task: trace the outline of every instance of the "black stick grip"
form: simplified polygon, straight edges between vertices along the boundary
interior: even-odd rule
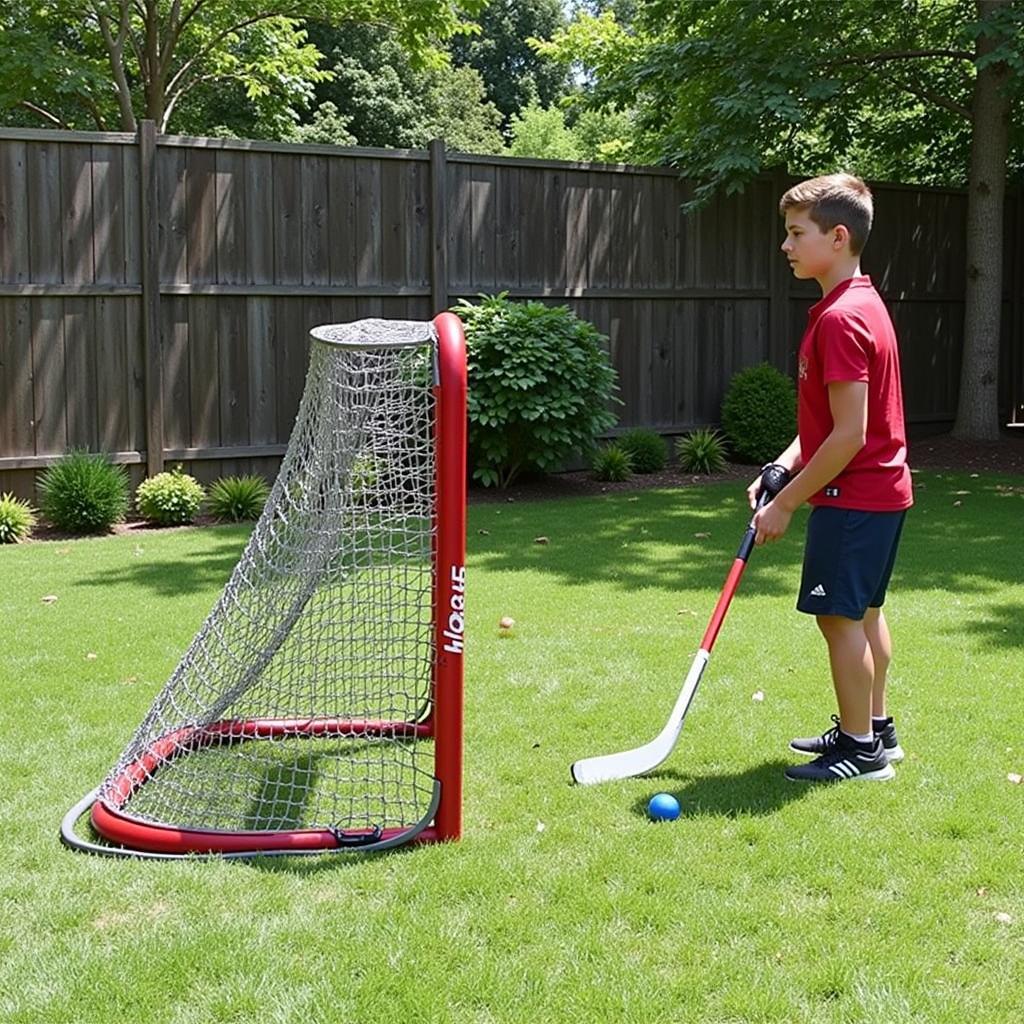
[[[790,473],[786,468],[778,464],[771,463],[763,467],[761,477],[761,487],[756,505],[755,512],[769,503],[786,485],[790,479]],[[736,556],[744,561],[748,559],[754,545],[756,535],[756,531],[751,520]]]

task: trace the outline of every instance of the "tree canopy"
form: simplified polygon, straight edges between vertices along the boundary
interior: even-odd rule
[[[331,75],[321,64],[321,54],[308,40],[303,20],[312,18],[333,25],[374,23],[388,26],[413,64],[435,64],[446,59],[438,45],[460,31],[469,31],[486,0],[338,0],[38,0],[34,3],[5,5],[0,14],[0,108],[16,109],[26,118],[56,127],[134,131],[139,118],[152,118],[162,133],[172,129],[177,108],[232,84],[238,87],[269,123],[284,126],[294,121],[294,109],[312,99],[314,85]]]
[[[811,175],[845,165],[857,168],[863,176],[911,183],[961,185],[967,182],[971,133],[970,99],[976,72],[974,45],[981,24],[973,0],[846,0],[828,5],[828,18],[817,0],[773,0],[772,5],[745,0],[650,0],[635,6],[633,19],[623,24],[611,9],[595,15],[585,9],[572,24],[538,49],[556,59],[581,65],[592,87],[583,96],[591,107],[634,105],[638,113],[637,153],[650,162],[669,163],[706,184],[706,191],[738,188],[762,167],[786,164],[793,173]],[[1024,5],[1008,4],[986,22],[985,31],[999,36],[999,47],[986,61],[1005,60],[1012,71],[1011,171],[1019,175],[1024,165]]]

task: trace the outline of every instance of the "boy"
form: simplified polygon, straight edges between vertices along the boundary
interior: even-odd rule
[[[892,322],[869,277],[861,275],[859,259],[873,220],[872,193],[861,180],[844,173],[806,180],[787,191],[779,203],[787,234],[781,248],[798,279],[816,279],[824,297],[811,309],[798,356],[798,436],[776,460],[794,474],[790,483],[754,517],[757,544],[775,541],[785,533],[794,511],[807,501],[811,504],[798,609],[814,616],[827,644],[832,679],[839,710],[835,727],[817,737],[792,740],[791,749],[816,756],[813,761],[786,769],[786,778],[796,781],[888,780],[895,776],[891,763],[904,757],[885,705],[886,674],[891,657],[891,637],[881,608],[895,559],[906,509],[912,505],[912,484],[908,467],[897,344]],[[759,479],[747,489],[753,508],[759,489]]]

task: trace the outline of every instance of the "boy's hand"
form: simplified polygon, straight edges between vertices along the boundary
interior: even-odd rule
[[[793,511],[785,507],[784,503],[776,499],[756,513],[752,520],[756,531],[755,544],[759,545],[776,541],[784,535],[791,521]]]
[[[748,500],[751,510],[756,509],[757,502],[761,489],[761,473],[751,482],[747,489]]]

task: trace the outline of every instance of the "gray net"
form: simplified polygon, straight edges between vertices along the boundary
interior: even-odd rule
[[[236,831],[409,829],[428,821],[434,800],[433,743],[416,738],[431,711],[434,472],[433,326],[428,323],[364,321],[315,331],[307,380],[292,438],[265,509],[220,598],[100,791],[99,798],[135,819],[185,829]]]

